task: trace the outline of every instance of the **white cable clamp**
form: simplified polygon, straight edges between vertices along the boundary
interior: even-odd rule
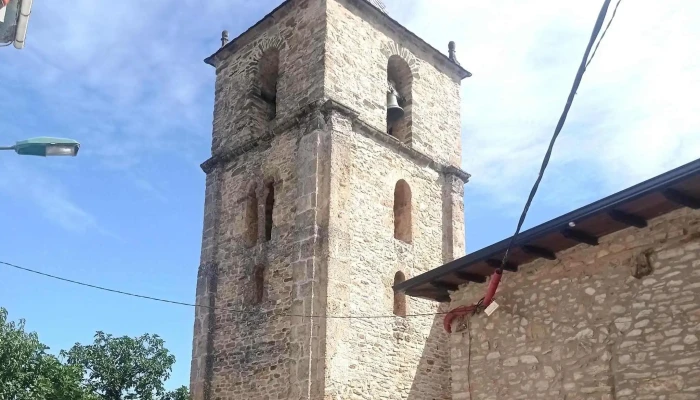
[[[499,305],[494,301],[492,301],[490,305],[486,308],[484,312],[488,315],[486,316],[491,316],[499,307]]]

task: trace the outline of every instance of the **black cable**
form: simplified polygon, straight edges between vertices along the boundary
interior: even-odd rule
[[[590,63],[595,55],[595,51],[589,61],[589,55],[605,19],[611,0],[605,0],[600,12],[598,18],[566,104],[555,130],[542,164],[539,175],[531,191],[517,226],[515,233],[511,238],[498,271],[502,273],[507,262],[510,251],[521,230],[532,202],[542,180],[545,171],[549,163],[554,145],[563,127],[586,68]],[[1,264],[24,271],[78,285],[118,294],[170,304],[227,311],[244,314],[260,314],[261,312],[222,308],[163,299],[116,290],[72,280],[44,273],[5,262],[0,261]],[[393,315],[361,316],[363,317],[348,316],[311,315],[277,314],[275,316],[291,317],[334,319],[370,319],[397,318]],[[408,314],[404,317],[416,317],[444,315],[448,313]],[[611,23],[622,0],[618,0],[613,14],[601,38],[601,42]],[[597,51],[600,41],[595,49]]]
[[[616,15],[618,9],[622,0],[618,0],[618,1],[614,9],[612,16],[607,25],[594,49],[592,54],[589,60],[586,65],[586,69],[588,68],[596,54],[599,47],[604,38],[614,19]]]
[[[131,293],[99,286],[64,278],[49,274],[1,261],[0,264],[2,264],[17,269],[50,278],[82,286],[100,290],[123,295],[155,301],[172,304],[194,307],[204,307],[208,308],[210,307],[175,301],[167,300],[148,296]]]
[[[607,13],[611,0],[605,0],[600,12],[584,55],[562,114],[557,125],[545,156],[537,179],[531,191],[520,218],[514,235],[511,237],[500,266],[496,272],[502,273],[508,260],[509,254],[521,230],[532,202],[538,189],[550,160],[554,145],[563,127],[586,68],[590,52],[601,29]]]
[[[353,316],[312,315],[294,314],[274,314],[273,310],[263,311],[255,311],[214,307],[205,305],[189,303],[164,299],[117,290],[73,280],[45,273],[6,262],[0,260],[0,264],[23,271],[58,280],[73,284],[127,296],[165,303],[190,307],[211,309],[215,310],[232,312],[242,314],[259,315],[263,313],[272,313],[277,317],[295,317],[308,318],[331,319],[390,319],[397,318],[397,315]],[[409,314],[404,317],[422,317],[443,315],[447,314],[445,311],[440,313]]]
[[[472,341],[473,339],[471,329],[471,318],[467,316],[468,343],[468,349],[467,372],[467,380],[469,395],[469,400],[474,399],[472,384],[471,368],[472,354]]]

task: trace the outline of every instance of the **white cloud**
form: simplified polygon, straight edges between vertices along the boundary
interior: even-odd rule
[[[152,184],[141,171],[140,164],[160,155],[192,164],[192,159],[202,162],[210,141],[214,70],[203,63],[203,59],[217,49],[222,28],[247,27],[263,14],[252,9],[273,7],[278,1],[252,2],[242,0],[180,1],[175,4],[167,0],[105,2],[90,0],[76,0],[69,3],[52,1],[35,4],[25,49],[20,52],[3,50],[3,72],[0,99],[7,117],[0,119],[0,131],[7,142],[43,135],[66,136],[78,139],[82,145],[80,157],[96,171],[117,170],[140,190],[161,201],[166,200],[162,189]],[[29,201],[50,220],[72,232],[96,231],[110,234],[100,227],[95,217],[72,200],[66,188],[51,179],[57,175],[58,162],[45,169],[29,167],[9,167],[22,163],[8,164],[0,179],[0,190]],[[29,187],[21,182],[37,182]],[[251,19],[242,24],[241,18]]]
[[[91,230],[104,231],[98,226],[94,216],[74,203],[63,186],[59,183],[52,181],[51,176],[44,173],[37,168],[33,168],[24,163],[16,162],[8,158],[0,161],[0,168],[4,172],[0,177],[0,193],[28,202],[48,219],[69,231],[82,233]]]
[[[399,10],[397,17],[416,33],[444,51],[449,40],[457,41],[459,61],[475,75],[465,81],[463,87],[463,167],[473,175],[470,189],[483,195],[484,202],[512,209],[512,205],[521,205],[538,172],[540,163],[563,108],[602,2],[543,0],[526,1],[500,0],[489,2],[454,0],[416,0],[408,13],[398,2],[388,2],[390,13]],[[700,64],[696,56],[700,48],[700,32],[691,16],[700,14],[700,4],[684,1],[623,0],[614,21],[580,87],[571,112],[557,145],[546,179],[547,185],[537,199],[559,205],[570,201],[573,192],[589,200],[618,190],[700,157],[700,119],[695,98],[700,89]]]
[[[68,131],[83,142],[82,157],[91,157],[104,168],[128,170],[155,153],[172,154],[190,163],[209,143],[213,97],[213,71],[201,61],[217,48],[219,31],[227,27],[234,37],[281,2],[277,0],[254,2],[242,0],[184,1],[108,2],[77,0],[67,6],[62,2],[43,2],[34,8],[26,50],[10,53],[4,68],[5,90],[0,90],[0,102],[33,118],[0,120],[3,132],[23,132],[22,138],[42,126],[38,122],[51,117],[59,130]],[[559,117],[601,3],[566,0],[498,0],[487,2],[472,0],[386,0],[391,15],[444,52],[450,39],[457,42],[459,59],[475,76],[465,80],[463,94],[464,168],[474,176],[469,190],[480,195],[485,204],[507,207],[521,203],[534,180],[549,139]],[[538,199],[558,204],[576,193],[589,199],[620,189],[700,156],[700,114],[695,112],[695,96],[700,90],[700,65],[697,56],[700,45],[700,32],[691,17],[700,14],[700,4],[678,0],[623,0],[615,21],[583,81]],[[144,190],[155,193],[145,182],[133,182]]]
[[[146,193],[150,196],[163,203],[167,203],[169,201],[167,195],[155,184],[144,178],[138,177],[132,177],[131,181],[132,181],[135,186]]]
[[[123,169],[138,164],[144,155],[151,155],[155,152],[192,153],[210,140],[214,71],[201,60],[216,50],[219,36],[224,24],[234,25],[242,16],[253,14],[248,10],[259,5],[242,0],[201,2],[192,0],[179,1],[177,5],[168,0],[106,2],[90,0],[76,0],[67,5],[63,2],[45,2],[34,6],[26,49],[19,53],[9,53],[8,65],[4,64],[4,82],[9,82],[6,95],[14,101],[31,99],[38,115],[55,119],[62,128],[81,140],[85,156],[96,156],[96,162],[105,167]]]

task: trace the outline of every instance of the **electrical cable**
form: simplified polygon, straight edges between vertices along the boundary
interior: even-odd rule
[[[474,399],[472,384],[471,368],[472,354],[472,338],[473,340],[471,329],[471,318],[467,316],[468,345],[467,372],[467,381],[469,396],[469,400]]]
[[[494,294],[500,280],[500,275],[502,275],[511,250],[521,230],[532,202],[538,189],[550,160],[554,145],[562,129],[576,93],[587,67],[590,63],[595,55],[595,50],[589,60],[589,55],[604,22],[611,0],[605,0],[600,12],[584,55],[562,114],[557,125],[542,163],[538,177],[532,189],[525,205],[514,234],[510,239],[500,266],[494,274],[497,281],[494,288],[489,287],[486,298],[483,298],[475,305],[460,308],[450,311],[451,314],[456,311],[460,313],[473,310],[474,313],[478,312],[482,307],[485,301],[490,301],[490,295]],[[468,335],[468,352],[467,369],[468,391],[472,399],[473,395],[471,376],[472,341],[471,324],[471,316],[466,316],[466,320]],[[611,24],[621,0],[618,0],[615,10],[608,24],[595,49],[596,51]],[[446,330],[450,333],[451,329],[447,329],[451,321],[448,313],[445,323]]]
[[[618,1],[614,9],[612,16],[607,25],[594,49],[592,54],[589,60],[586,65],[586,69],[588,68],[596,54],[598,49],[613,21],[617,13],[619,7],[622,0],[618,0]]]
[[[545,156],[537,179],[531,191],[520,218],[514,234],[511,238],[497,273],[503,273],[510,252],[521,230],[532,202],[536,194],[550,160],[553,148],[565,122],[586,68],[592,60],[601,42],[612,22],[622,0],[618,0],[613,14],[590,59],[589,55],[605,19],[611,0],[605,0],[600,12],[588,45],[563,112],[559,120]],[[221,308],[198,304],[187,303],[131,293],[90,284],[56,276],[16,265],[6,262],[0,261],[0,264],[20,270],[69,283],[122,295],[159,302],[197,308],[203,308],[226,311],[243,314],[259,314],[272,311],[250,311],[235,309]],[[290,314],[274,314],[279,317],[295,317],[329,319],[381,319],[396,318],[396,315],[353,316],[312,315]],[[446,315],[450,312],[411,314],[404,317],[417,317]]]
[[[170,300],[113,289],[61,277],[16,265],[8,262],[0,261],[0,264],[19,270],[69,283],[94,289],[132,297],[165,303],[196,308],[203,308],[221,311],[227,311],[242,314],[259,315],[265,313],[271,313],[278,317],[294,317],[307,318],[330,319],[388,319],[401,318],[394,315],[352,316],[316,315],[291,314],[283,313],[276,313],[272,310],[262,311],[255,311],[227,308],[215,307]],[[404,317],[423,317],[443,315],[448,314],[445,312],[429,313],[408,314]]]
[[[509,254],[520,232],[548,165],[557,139],[563,127],[583,76],[584,75],[591,51],[601,29],[607,13],[611,0],[605,0],[601,9],[579,68],[562,114],[561,115],[542,163],[538,177],[531,191],[519,220],[514,234],[510,239],[509,243],[497,272],[502,274],[508,261]]]

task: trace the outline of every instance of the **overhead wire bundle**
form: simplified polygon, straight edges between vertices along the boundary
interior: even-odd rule
[[[546,152],[537,178],[530,192],[520,217],[514,234],[510,239],[499,268],[494,272],[489,285],[486,296],[474,305],[457,308],[448,312],[413,314],[406,315],[406,317],[420,317],[445,315],[445,330],[452,330],[448,326],[455,317],[478,313],[490,304],[495,294],[505,267],[508,261],[509,254],[517,239],[550,161],[554,146],[565,122],[577,91],[587,67],[590,65],[617,12],[621,0],[618,0],[614,11],[590,58],[591,51],[604,23],[611,0],[605,0],[598,17],[566,103]],[[220,310],[244,314],[259,314],[264,311],[256,311],[215,307],[170,300],[118,290],[90,284],[53,275],[16,265],[8,262],[0,261],[1,265],[77,285],[127,296],[182,306]],[[346,316],[328,315],[301,315],[270,312],[273,316],[336,319],[374,319],[395,318],[395,315]]]

